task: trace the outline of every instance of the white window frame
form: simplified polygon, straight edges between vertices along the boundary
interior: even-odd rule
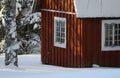
[[[102,20],[102,31],[101,36],[102,34],[101,38],[102,36],[101,43],[101,50],[104,51],[116,51],[120,50],[120,46],[105,46],[105,24],[115,24],[119,25],[120,23],[120,19],[115,19],[117,20]],[[113,26],[112,31],[112,43],[113,45],[115,41],[114,37],[115,33],[115,26]],[[117,30],[117,32],[118,32],[118,31]]]
[[[66,18],[58,17],[54,17],[54,46],[62,48],[66,48],[66,25]],[[61,40],[63,38],[64,39],[64,43],[60,42],[56,42],[57,36],[56,35],[57,31],[56,27],[57,29],[57,25],[56,21],[63,21],[65,24],[64,23],[65,29],[64,31],[65,31],[65,32],[63,32],[61,30],[61,25],[60,28],[60,34],[63,33],[64,33],[64,37],[59,36]]]

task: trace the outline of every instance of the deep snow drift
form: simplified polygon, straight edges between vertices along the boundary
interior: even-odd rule
[[[4,65],[4,55],[0,55],[0,78],[120,78],[120,68],[105,68],[101,67],[87,68],[68,68],[53,66],[45,65],[41,64],[40,59],[40,55],[38,54],[34,54],[32,55],[19,55],[19,67],[17,68],[18,67],[13,67],[12,65],[7,67],[5,66]]]

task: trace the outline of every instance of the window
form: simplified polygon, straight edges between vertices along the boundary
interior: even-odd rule
[[[102,50],[105,51],[119,50],[120,50],[120,20],[103,20],[102,23]]]
[[[56,17],[54,17],[54,46],[64,48],[66,48],[66,18]]]

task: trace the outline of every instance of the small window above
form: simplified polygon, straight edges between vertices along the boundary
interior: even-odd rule
[[[54,46],[64,48],[66,48],[66,18],[58,17],[54,17]]]
[[[120,50],[120,20],[103,20],[102,23],[102,50],[105,51],[118,50]]]

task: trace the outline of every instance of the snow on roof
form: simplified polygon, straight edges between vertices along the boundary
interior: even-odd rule
[[[120,17],[120,0],[75,0],[75,4],[76,16],[80,18],[88,18],[88,17],[92,18],[95,17],[93,18],[98,17]]]

